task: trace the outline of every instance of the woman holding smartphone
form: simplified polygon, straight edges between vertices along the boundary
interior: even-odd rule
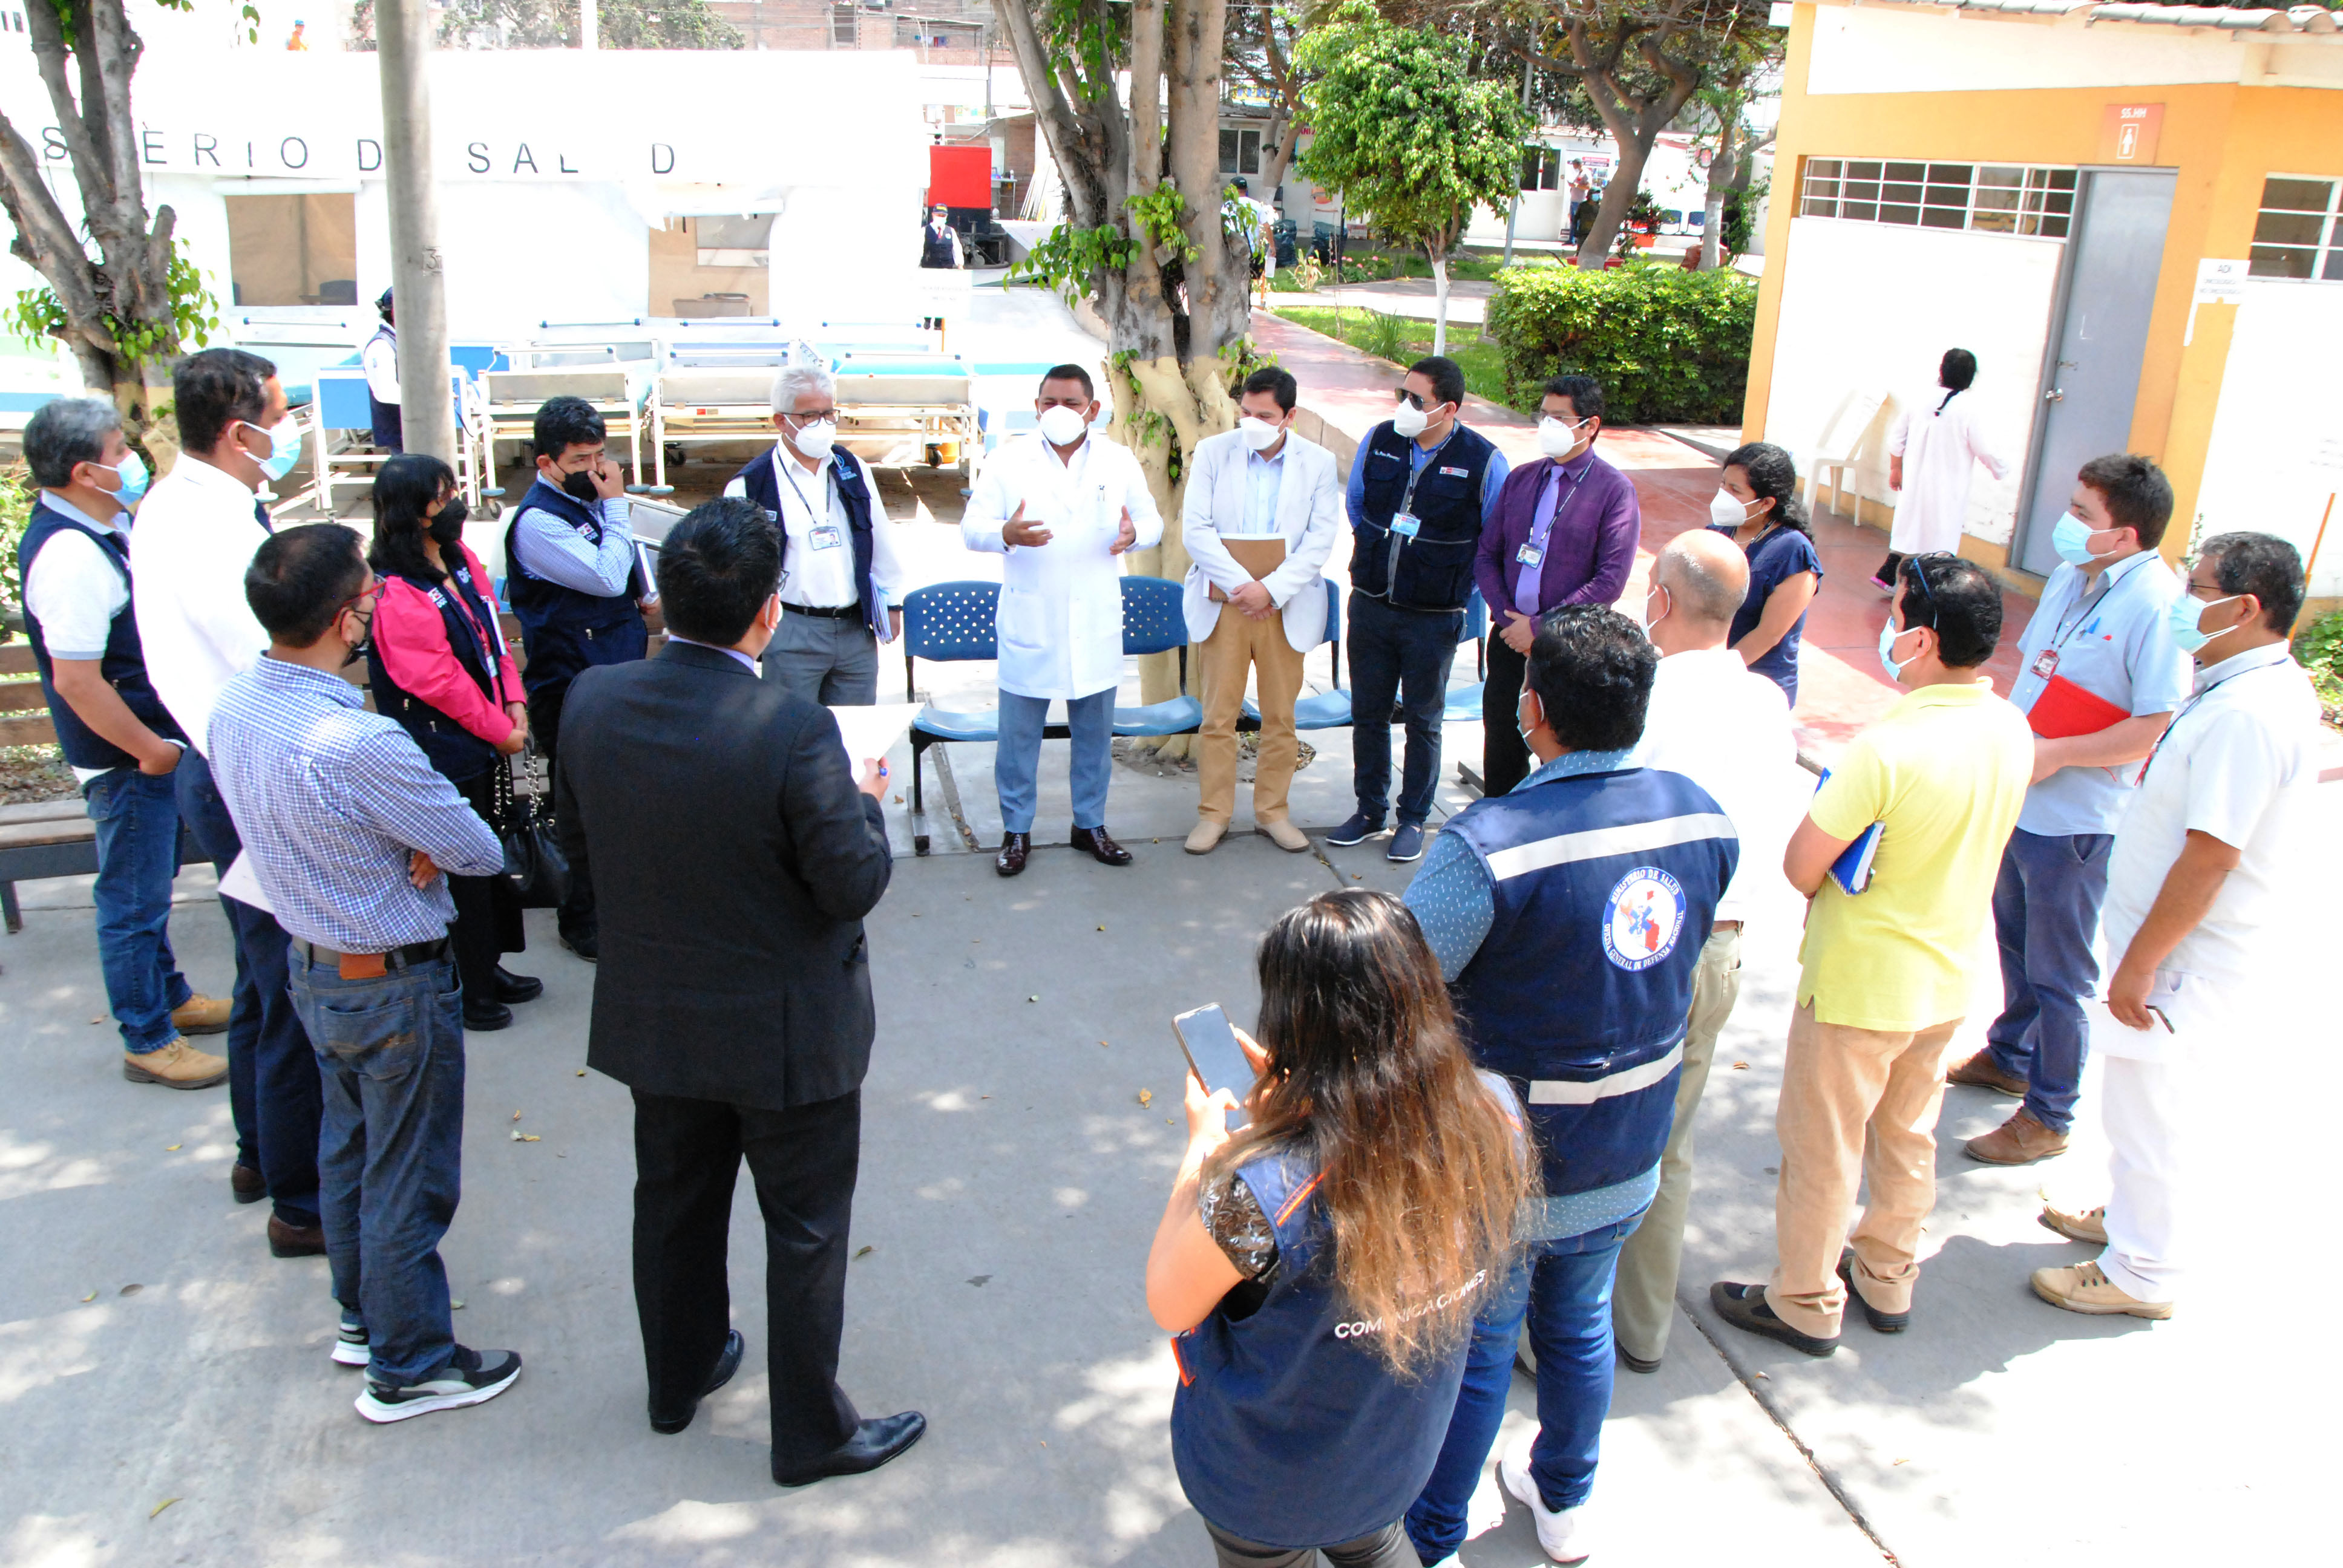
[[[1189,1146],[1147,1262],[1150,1312],[1174,1337],[1181,1378],[1172,1420],[1175,1467],[1225,1566],[1298,1568],[1320,1551],[1338,1568],[1418,1568],[1402,1518],[1432,1473],[1458,1390],[1474,1312],[1505,1268],[1515,1216],[1533,1182],[1513,1098],[1502,1081],[1473,1070],[1458,1036],[1438,964],[1405,905],[1386,893],[1355,890],[1325,894],[1280,918],[1262,940],[1260,1043],[1240,1037],[1261,1074],[1245,1100],[1252,1122],[1232,1136],[1223,1127],[1233,1097],[1188,1078]]]

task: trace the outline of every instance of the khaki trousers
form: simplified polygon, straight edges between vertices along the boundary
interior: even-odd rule
[[[1782,1154],[1776,1197],[1777,1262],[1765,1298],[1779,1318],[1804,1333],[1825,1338],[1838,1334],[1846,1293],[1835,1271],[1844,1243],[1853,1244],[1855,1276],[1865,1301],[1884,1312],[1908,1312],[1917,1275],[1916,1247],[1935,1200],[1935,1131],[1944,1091],[1944,1056],[1960,1020],[1954,1019],[1917,1031],[1880,1031],[1818,1022],[1809,1003],[1793,1013],[1777,1117]],[[1867,1202],[1850,1236],[1846,1224],[1860,1181],[1868,1182]]]
[[[1612,1308],[1614,1338],[1628,1353],[1642,1361],[1657,1361],[1664,1354],[1672,1325],[1694,1162],[1694,1133],[1697,1109],[1713,1061],[1717,1040],[1736,1002],[1740,981],[1740,928],[1715,930],[1703,950],[1696,967],[1672,1128],[1662,1155],[1660,1185],[1652,1204],[1622,1249],[1614,1282]]]
[[[1232,605],[1223,605],[1212,634],[1201,647],[1200,669],[1204,716],[1199,735],[1200,818],[1226,825],[1233,815],[1237,754],[1236,729],[1246,691],[1249,668],[1256,678],[1262,720],[1252,804],[1256,822],[1282,821],[1288,813],[1288,790],[1299,758],[1293,712],[1303,675],[1303,655],[1288,643],[1281,611],[1256,621]]]

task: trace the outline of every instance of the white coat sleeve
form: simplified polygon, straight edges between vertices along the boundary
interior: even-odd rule
[[[2011,466],[1986,439],[1980,423],[1971,410],[1963,422],[1969,453],[1997,480],[2006,479]]]
[[[390,342],[377,337],[368,342],[362,352],[361,364],[370,391],[377,400],[395,406],[401,400],[395,347]]]
[[[1200,444],[1193,467],[1188,475],[1182,504],[1183,542],[1190,555],[1208,580],[1228,594],[1253,579],[1238,565],[1219,537],[1212,512],[1227,447],[1221,442]]]
[[[1016,506],[1011,489],[1020,456],[1004,448],[985,464],[976,482],[960,526],[963,545],[970,550],[1006,555],[1009,548],[1001,534]]]
[[[1901,457],[1906,454],[1911,417],[1909,410],[1898,412],[1892,423],[1886,448],[1891,456]]]
[[[1134,549],[1151,549],[1161,543],[1164,524],[1137,458],[1125,448],[1125,477],[1123,507],[1129,510],[1135,530]]]
[[[1342,488],[1336,479],[1331,454],[1318,464],[1312,476],[1309,521],[1301,542],[1264,581],[1275,603],[1282,608],[1297,593],[1312,587],[1322,575],[1344,520]]]

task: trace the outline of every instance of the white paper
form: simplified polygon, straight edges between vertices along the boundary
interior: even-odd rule
[[[276,912],[250,865],[247,854],[240,852],[219,879],[218,890],[224,896],[274,916]]]
[[[838,722],[850,773],[859,778],[865,759],[882,759],[907,733],[921,705],[914,703],[892,703],[870,706],[835,706],[829,709]]]
[[[2194,303],[2237,304],[2242,300],[2250,264],[2243,258],[2204,258],[2199,260],[2195,286]]]

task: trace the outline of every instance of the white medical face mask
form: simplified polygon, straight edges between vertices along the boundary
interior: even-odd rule
[[[1721,489],[1713,497],[1710,506],[1710,520],[1716,527],[1737,528],[1748,520],[1748,503],[1744,503],[1729,492]]]
[[[1545,457],[1559,458],[1568,457],[1577,446],[1579,433],[1588,421],[1568,422],[1550,417],[1542,417],[1539,422],[1538,432],[1540,449]]]
[[[1072,445],[1081,439],[1088,427],[1081,413],[1064,405],[1053,405],[1039,416],[1039,427],[1043,437],[1053,445],[1061,447]]]
[[[1430,425],[1430,417],[1426,411],[1403,402],[1396,409],[1393,420],[1394,431],[1403,437],[1412,439],[1421,435]]]
[[[799,453],[817,461],[828,456],[833,447],[837,427],[833,421],[819,421],[793,428],[792,441]]]
[[[1672,592],[1664,588],[1656,586],[1647,592],[1644,607],[1648,618],[1643,622],[1643,629],[1648,640],[1653,630],[1672,612],[1673,605]],[[1660,598],[1664,607],[1656,617],[1649,615],[1652,599],[1655,596]]]
[[[1282,427],[1248,415],[1239,421],[1237,427],[1245,445],[1252,450],[1257,452],[1265,451],[1283,437],[1284,430]]]
[[[272,450],[267,456],[254,455],[255,459],[271,481],[280,480],[286,477],[298,462],[300,441],[298,426],[289,412],[277,426],[265,429],[247,421],[244,422],[245,427],[270,437]]]

